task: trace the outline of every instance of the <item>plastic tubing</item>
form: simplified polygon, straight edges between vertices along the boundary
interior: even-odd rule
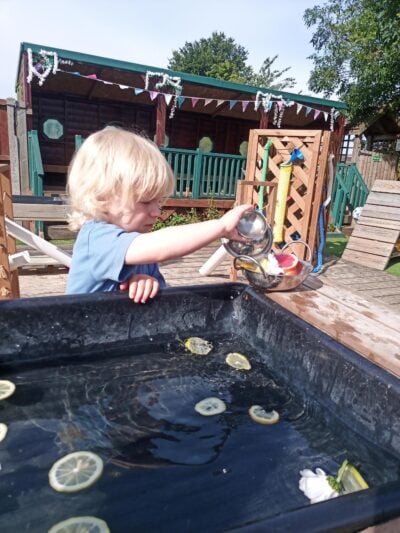
[[[275,243],[279,243],[283,241],[283,229],[285,217],[290,180],[293,164],[289,163],[290,164],[281,164],[277,189],[277,193],[275,211],[274,216],[273,239]]]
[[[222,244],[211,256],[204,264],[200,267],[199,272],[202,276],[207,276],[211,274],[226,258],[229,254],[228,253]]]
[[[5,223],[7,232],[13,237],[22,241],[26,244],[36,249],[53,258],[60,263],[69,268],[71,265],[71,255],[67,253],[21,226],[13,221],[5,217]]]

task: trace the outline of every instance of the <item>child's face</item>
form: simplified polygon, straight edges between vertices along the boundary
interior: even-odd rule
[[[108,209],[108,221],[118,226],[127,231],[134,231],[142,233],[146,233],[149,232],[160,215],[160,199],[154,199],[156,200],[136,202],[131,209],[127,208],[122,210],[118,201],[114,200],[110,205]]]

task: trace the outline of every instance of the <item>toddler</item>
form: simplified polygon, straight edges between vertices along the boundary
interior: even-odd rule
[[[108,127],[88,137],[74,156],[69,172],[67,189],[69,193],[72,208],[69,223],[70,228],[79,231],[74,247],[71,267],[68,278],[67,294],[105,291],[128,290],[130,298],[137,303],[144,303],[157,294],[159,288],[166,287],[166,282],[160,271],[157,263],[187,255],[219,238],[242,240],[237,231],[236,226],[243,213],[253,207],[248,205],[241,205],[225,213],[220,219],[151,231],[155,222],[160,215],[160,203],[172,193],[174,186],[174,176],[166,160],[154,143],[132,132],[113,127]]]

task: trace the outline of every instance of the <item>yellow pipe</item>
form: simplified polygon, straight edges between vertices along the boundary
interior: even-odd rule
[[[273,239],[275,243],[279,243],[284,240],[283,233],[289,187],[290,180],[293,164],[289,163],[290,164],[281,164],[277,189],[276,203],[274,216]]]

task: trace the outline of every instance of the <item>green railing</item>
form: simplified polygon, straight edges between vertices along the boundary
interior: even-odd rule
[[[38,133],[35,129],[28,131],[28,159],[29,181],[29,186],[30,190],[34,196],[43,196],[43,184],[44,170],[41,155],[38,137]],[[39,221],[34,222],[35,228],[35,232],[39,234],[43,232],[43,222]]]
[[[30,130],[28,133],[28,157],[29,179],[29,187],[33,195],[38,196],[43,196],[43,180],[44,172],[41,155],[38,137],[38,132],[35,130]]]
[[[347,165],[342,163],[338,163],[332,192],[331,211],[332,224],[337,228],[342,228],[345,213],[347,209],[351,212],[356,208],[365,204],[369,191],[362,177],[357,168],[355,163]]]
[[[211,197],[215,199],[235,199],[237,182],[243,175],[246,163],[246,158],[240,155],[220,154],[204,152],[199,149],[195,150],[187,150],[167,148],[161,148],[161,152],[164,154],[174,173],[175,179],[175,187],[173,195],[174,198],[190,198],[194,199],[207,198]]]

